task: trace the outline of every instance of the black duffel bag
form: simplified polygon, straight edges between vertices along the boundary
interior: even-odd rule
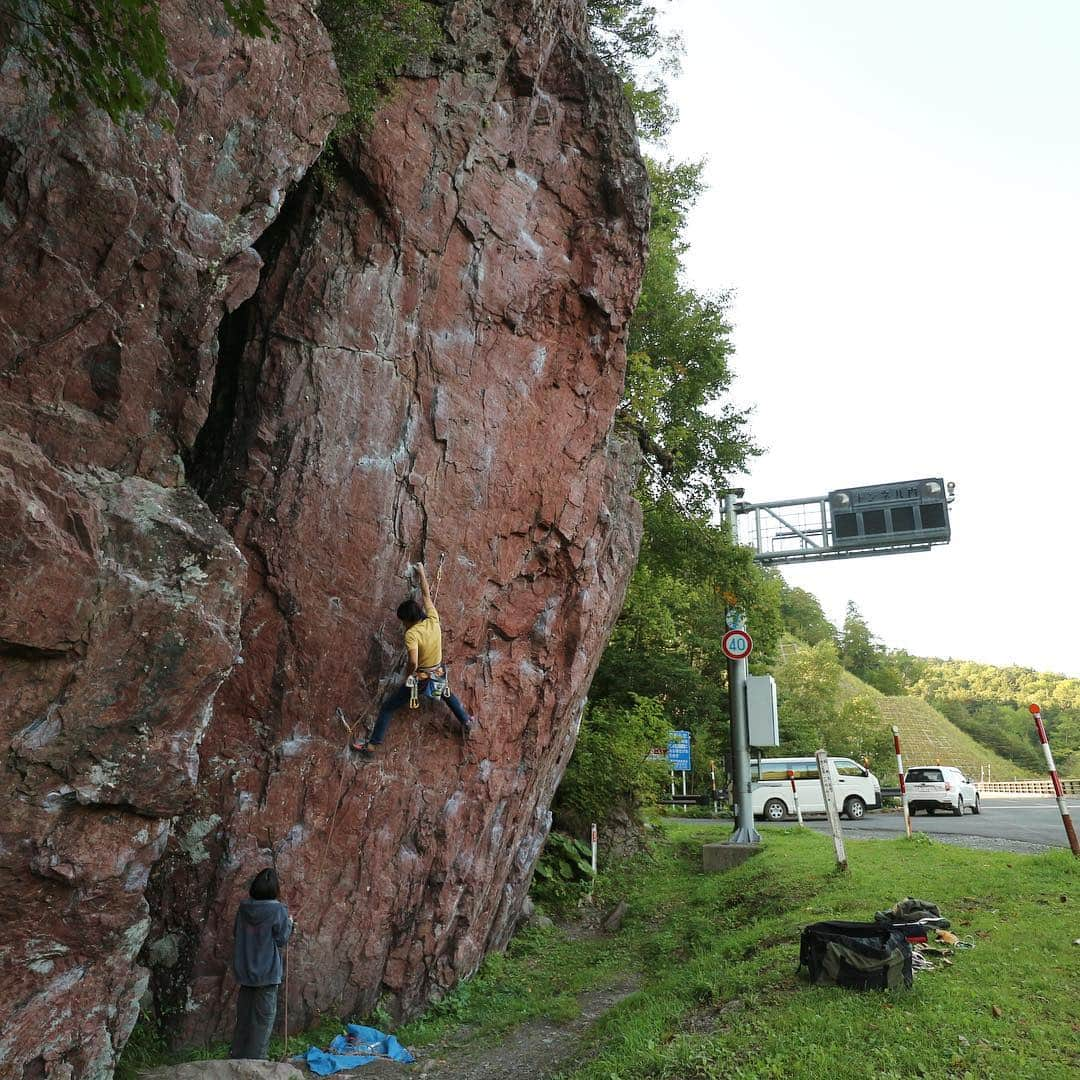
[[[799,970],[805,965],[808,969],[810,982],[819,985],[836,985],[859,990],[876,989],[899,989],[912,987],[912,949],[903,934],[884,924],[837,921],[825,921],[809,925],[801,932]]]

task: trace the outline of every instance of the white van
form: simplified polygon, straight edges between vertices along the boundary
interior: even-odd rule
[[[777,822],[795,814],[795,806],[788,771],[793,770],[801,811],[805,813],[825,813],[825,807],[817,762],[814,757],[767,759],[751,760],[752,814]],[[861,819],[868,808],[881,808],[881,788],[877,776],[850,758],[829,758],[833,783],[841,812],[852,820]]]

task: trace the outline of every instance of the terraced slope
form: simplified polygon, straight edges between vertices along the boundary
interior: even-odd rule
[[[977,742],[920,697],[910,696],[888,696],[846,671],[841,672],[838,695],[845,701],[858,697],[868,699],[881,717],[883,725],[889,730],[895,724],[900,732],[903,757],[906,766],[938,763],[955,765],[977,780],[981,778],[1002,781],[1035,776],[1030,770],[1026,770]],[[781,658],[808,646],[794,638],[786,637],[780,645]]]
[[[937,763],[957,765],[973,778],[1000,781],[1033,776],[1032,772],[1025,770],[978,743],[921,698],[884,696],[868,687],[869,695],[887,725],[896,725],[900,732],[903,757],[906,766]]]

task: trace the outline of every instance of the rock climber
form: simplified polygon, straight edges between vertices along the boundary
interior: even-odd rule
[[[292,933],[293,922],[285,905],[279,901],[279,880],[276,870],[267,867],[256,875],[249,888],[249,898],[241,901],[235,919],[233,970],[240,987],[230,1057],[234,1059],[266,1059],[277,1008],[277,997],[283,971],[281,951]]]
[[[446,683],[446,670],[442,658],[442,635],[440,619],[432,598],[423,563],[417,563],[415,568],[420,582],[423,606],[410,597],[398,606],[397,615],[405,626],[404,639],[410,663],[405,680],[383,700],[371,735],[367,739],[357,738],[351,746],[364,757],[374,757],[372,748],[381,744],[387,728],[395,712],[406,704],[416,691],[443,699],[459,722],[463,735],[468,736],[475,723]]]

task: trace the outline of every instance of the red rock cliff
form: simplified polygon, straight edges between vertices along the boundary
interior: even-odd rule
[[[0,829],[0,915],[3,921],[0,1075],[105,1076],[133,1021],[149,964],[157,1000],[184,1040],[227,1032],[234,988],[228,969],[234,907],[254,872],[275,857],[300,931],[290,950],[289,1007],[293,1027],[319,1011],[366,1009],[381,999],[406,1012],[473,970],[487,950],[506,942],[548,824],[547,808],[572,748],[581,705],[631,571],[640,523],[629,492],[635,460],[610,434],[623,379],[625,329],[639,280],[647,221],[646,184],[619,85],[590,51],[579,0],[475,0],[446,6],[446,46],[425,70],[400,79],[369,136],[342,147],[335,180],[308,172],[342,103],[322,27],[304,4],[272,4],[281,39],[256,43],[223,34],[211,1],[167,6],[165,23],[182,88],[171,133],[146,122],[124,132],[90,116],[59,126],[23,88],[13,59],[0,78],[0,553],[0,692],[9,806]],[[352,761],[335,706],[363,725],[395,671],[407,564],[423,556],[432,572],[443,557],[439,602],[454,687],[481,725],[467,745],[441,706],[399,713],[377,762]]]

